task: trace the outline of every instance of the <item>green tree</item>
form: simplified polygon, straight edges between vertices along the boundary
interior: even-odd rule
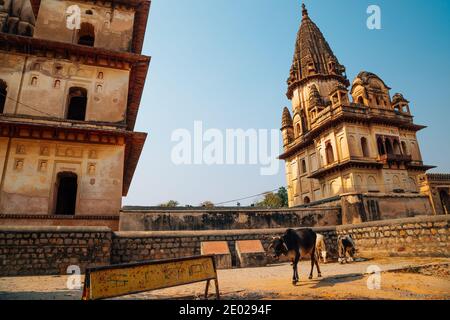
[[[256,208],[257,207],[274,208],[280,208],[283,206],[283,202],[279,195],[277,193],[267,192],[269,193],[265,193],[263,198],[262,201],[255,203]]]
[[[200,204],[201,207],[210,208],[214,208],[214,204],[210,201],[205,201]]]
[[[170,208],[177,207],[179,204],[179,202],[174,200],[171,200],[165,203],[160,204],[159,206],[162,207],[166,207]]]
[[[280,187],[277,193],[278,197],[280,198],[282,203],[282,207],[288,207],[288,195],[287,191],[285,187]]]

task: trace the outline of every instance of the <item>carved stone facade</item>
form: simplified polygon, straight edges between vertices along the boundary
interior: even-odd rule
[[[150,58],[140,54],[149,10],[150,2],[145,0],[119,1],[107,1],[5,0],[0,7],[0,102],[0,216],[12,215],[29,216],[35,215],[68,216],[104,217],[119,216],[122,196],[126,197],[147,133],[133,132]],[[68,21],[78,14],[80,28],[70,29]],[[23,21],[29,23],[31,32],[21,32],[25,27],[12,27],[25,25]],[[15,12],[21,12],[18,23],[14,23]]]
[[[438,215],[450,214],[450,174],[430,173],[432,174],[427,174],[420,177],[420,191],[429,197],[434,213]]]
[[[380,195],[419,194],[419,177],[432,167],[424,165],[416,135],[424,126],[414,124],[408,101],[400,94],[396,94],[391,98],[390,89],[381,78],[370,72],[360,72],[351,85],[345,73],[345,69],[339,62],[319,29],[310,18],[304,5],[302,21],[296,42],[294,57],[288,83],[287,97],[292,101],[292,114],[286,107],[283,111],[282,122],[282,130],[284,145],[284,153],[279,157],[285,161],[290,207],[304,205],[347,194],[376,194]]]

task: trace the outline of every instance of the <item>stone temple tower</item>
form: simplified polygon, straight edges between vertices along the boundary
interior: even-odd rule
[[[290,206],[311,205],[328,201],[337,201],[343,195],[353,194],[375,199],[371,205],[373,218],[380,214],[384,206],[403,206],[403,198],[415,203],[419,209],[430,209],[426,199],[418,194],[419,188],[419,176],[432,167],[424,165],[415,133],[425,127],[413,123],[408,101],[400,94],[396,94],[391,98],[390,89],[376,74],[363,71],[354,80],[351,87],[345,72],[345,68],[336,57],[320,30],[311,19],[305,6],[303,5],[301,25],[297,37],[292,65],[287,83],[287,96],[292,102],[292,109],[284,108],[282,116],[282,129],[284,152],[279,158],[285,160],[286,174]]]
[[[109,0],[99,1],[77,0],[0,0],[0,224],[55,225],[108,225],[116,230],[121,206],[122,196],[126,196],[147,135],[134,130],[150,58],[141,54],[150,4],[148,0]]]

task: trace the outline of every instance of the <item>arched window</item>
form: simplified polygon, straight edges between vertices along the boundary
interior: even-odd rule
[[[404,155],[409,155],[409,154],[406,142],[404,141],[401,142],[402,150]]]
[[[83,121],[85,120],[87,104],[87,93],[86,89],[78,87],[72,87],[69,91],[68,104],[67,115],[67,119],[72,120],[76,120]]]
[[[296,135],[299,136],[300,136],[301,132],[301,128],[300,124],[297,124],[296,127]]]
[[[386,149],[386,153],[389,154],[393,154],[393,148],[391,143],[389,139],[386,139],[385,143]]]
[[[303,174],[307,172],[306,162],[303,158],[301,161],[301,169]]]
[[[4,111],[5,106],[6,102],[7,92],[7,86],[6,82],[0,79],[0,113],[3,113]]]
[[[364,137],[362,137],[361,140],[361,146],[363,157],[370,157],[370,154],[368,146],[367,139]]]
[[[56,189],[55,188],[56,195],[56,202],[55,215],[75,215],[76,204],[78,183],[78,178],[76,174],[71,172],[61,172],[57,174]]]
[[[302,110],[300,115],[301,119],[302,133],[304,133],[308,131],[307,128],[306,116],[304,111]]]
[[[450,198],[448,192],[445,190],[441,190],[439,193],[440,198],[443,209],[445,214],[449,214],[450,212]]]
[[[93,47],[95,42],[95,30],[93,25],[85,22],[80,24],[80,29],[78,32],[78,44]]]
[[[336,181],[332,181],[330,184],[330,195],[333,196],[337,195],[340,191],[340,188],[337,182]]]
[[[357,99],[357,103],[361,105],[364,105],[364,100],[362,96],[359,96]]]
[[[368,179],[368,190],[374,192],[374,191],[378,191],[377,182],[376,178],[373,176],[369,176]]]
[[[326,154],[327,164],[330,164],[335,162],[333,148],[331,144],[331,143],[328,142],[326,145]]]
[[[401,150],[400,145],[398,141],[399,140],[394,140],[393,146],[394,154],[399,155],[401,155]]]
[[[303,201],[305,205],[306,204],[309,204],[311,201],[309,197],[307,196],[306,196]]]
[[[354,156],[357,155],[356,141],[354,136],[352,135],[350,135],[348,141],[348,145],[349,149],[348,151],[350,154],[350,156]],[[342,138],[342,146],[343,146],[342,150],[344,153],[345,146],[345,142]],[[346,156],[343,152],[342,155],[344,157]]]
[[[385,148],[384,146],[383,139],[380,137],[377,138],[377,143],[378,151],[380,156],[386,154]]]

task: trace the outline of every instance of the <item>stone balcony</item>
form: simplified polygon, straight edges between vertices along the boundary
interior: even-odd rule
[[[412,157],[411,155],[393,154],[385,154],[378,157],[378,161],[380,161],[384,163],[394,162],[409,163],[412,161]]]

